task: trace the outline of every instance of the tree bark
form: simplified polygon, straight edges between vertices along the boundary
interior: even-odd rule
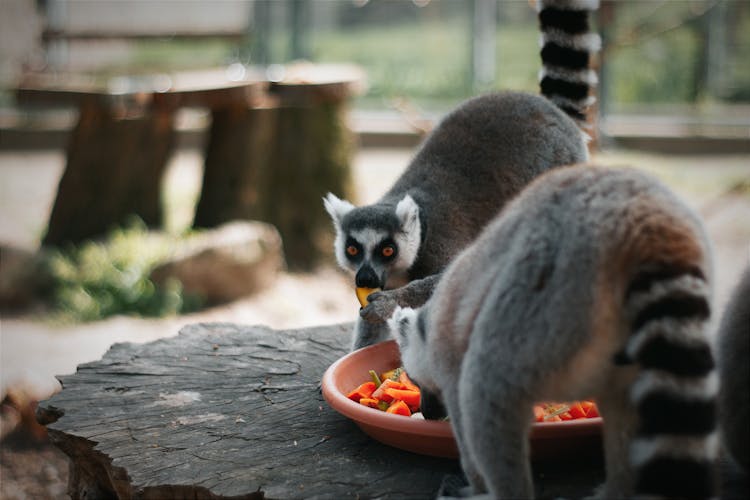
[[[81,104],[79,119],[70,139],[66,167],[60,182],[43,244],[54,245],[79,242],[85,239],[104,235],[115,226],[126,224],[130,216],[137,215],[150,227],[159,226],[163,220],[160,196],[162,177],[174,143],[174,112],[170,109],[148,109],[134,116],[123,116],[110,106],[94,98]]]
[[[185,327],[178,336],[146,344],[115,344],[100,361],[81,365],[75,375],[61,377],[64,390],[39,406],[38,420],[47,424],[51,440],[71,458],[73,468],[69,487],[71,498],[373,498],[433,498],[445,473],[458,473],[458,461],[419,456],[382,445],[366,436],[352,422],[331,409],[320,394],[319,382],[326,368],[346,351],[351,324],[289,331],[224,324],[198,324]]]

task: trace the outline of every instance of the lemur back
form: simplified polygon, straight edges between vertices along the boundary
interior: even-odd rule
[[[714,409],[718,384],[707,334],[711,297],[709,248],[699,220],[661,184],[639,172],[583,166],[551,170],[529,185],[446,270],[432,297],[420,310],[397,309],[389,324],[401,347],[403,365],[425,394],[435,396],[446,405],[458,443],[463,467],[474,493],[490,493],[493,498],[529,498],[534,495],[528,458],[528,436],[534,402],[575,400],[594,397],[604,418],[604,438],[607,479],[599,493],[603,499],[638,495],[706,497],[712,493],[712,466],[717,446]]]
[[[494,93],[470,99],[446,116],[427,138],[400,178],[375,204],[357,208],[329,193],[324,202],[336,229],[335,254],[340,267],[354,272],[356,287],[391,290],[370,296],[370,304],[362,310],[355,331],[352,347],[357,348],[384,340],[389,335],[385,322],[396,306],[419,306],[429,297],[440,273],[455,255],[472,241],[501,208],[534,178],[552,168],[582,162],[588,158],[586,137],[578,125],[589,102],[589,88],[596,81],[588,67],[589,54],[597,49],[598,37],[588,32],[588,10],[597,7],[598,0],[540,0],[540,24],[544,39],[541,96],[515,92]]]

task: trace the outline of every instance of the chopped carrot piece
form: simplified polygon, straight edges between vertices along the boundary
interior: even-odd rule
[[[403,384],[408,390],[415,391],[419,392],[420,390],[418,386],[409,378],[405,371],[402,370],[399,376],[399,382]]]
[[[375,386],[374,382],[369,381],[362,384],[347,394],[347,398],[348,398],[356,402],[359,402],[361,398],[370,398],[375,390]]]
[[[541,422],[544,420],[545,412],[542,406],[540,405],[534,405],[533,410],[535,422]]]
[[[571,403],[569,412],[573,419],[586,418],[586,412],[582,406],[580,402]]]
[[[400,401],[395,401],[390,405],[386,411],[388,413],[407,416],[411,416],[411,412],[405,402],[398,400]]]
[[[367,406],[371,408],[378,408],[378,406],[379,400],[374,398],[360,398],[359,403],[365,406]]]
[[[399,400],[405,402],[413,412],[419,407],[420,403],[420,393],[416,391],[408,390],[403,390],[392,388],[385,388],[383,392],[394,400]]]
[[[382,383],[372,394],[372,397],[378,399],[389,402],[394,398],[385,393],[385,389],[388,388],[403,390],[407,388],[399,382],[394,381],[389,379],[385,379]]]
[[[598,409],[596,405],[593,401],[584,401],[580,403],[582,407],[586,413],[586,418],[591,418],[600,416]]]

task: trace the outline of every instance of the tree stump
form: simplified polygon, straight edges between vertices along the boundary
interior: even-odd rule
[[[330,191],[345,197],[351,197],[351,184],[350,165],[353,153],[353,138],[345,123],[343,103],[321,103],[317,105],[304,106],[284,105],[278,110],[276,133],[271,148],[270,164],[259,175],[259,200],[250,214],[250,218],[265,221],[277,227],[282,238],[287,265],[294,270],[311,270],[319,263],[322,257],[331,255],[333,233],[330,217],[324,210],[322,199]]]
[[[130,216],[137,215],[150,227],[159,226],[162,218],[160,195],[162,177],[174,143],[174,111],[167,108],[119,109],[98,98],[90,98],[81,102],[78,122],[69,139],[67,165],[60,182],[43,244],[58,245],[103,235],[115,226],[125,224]]]
[[[270,149],[275,131],[276,111],[270,107],[255,109],[244,106],[234,106],[211,111],[212,121],[205,153],[204,174],[200,197],[196,209],[193,226],[197,228],[211,228],[232,220],[251,219],[251,215],[260,195],[259,174],[265,169],[270,168]]]
[[[50,439],[71,458],[69,493],[73,499],[123,498],[144,499],[169,498],[213,499],[222,498],[370,498],[409,499],[434,498],[446,475],[460,474],[459,461],[419,455],[383,445],[364,434],[354,423],[330,408],[321,396],[320,381],[327,366],[346,353],[352,324],[280,331],[261,326],[218,324],[187,325],[177,336],[145,344],[114,344],[101,360],[79,366],[76,374],[60,377],[64,390],[38,406],[37,419],[47,426]],[[589,495],[603,479],[602,456],[588,454],[533,463],[537,498],[569,497],[578,498]]]
[[[331,254],[332,235],[330,219],[323,209],[322,198],[329,191],[345,196],[351,196],[350,165],[354,150],[354,136],[346,124],[347,103],[360,87],[362,78],[360,72],[350,67],[302,65],[297,67],[292,66],[284,80],[270,84],[269,102],[263,107],[236,107],[213,111],[211,133],[206,151],[203,185],[194,220],[194,227],[212,227],[234,219],[260,220],[276,226],[282,238],[287,265],[293,270],[310,270],[324,257]]]
[[[346,351],[351,324],[290,331],[276,331],[263,327],[246,327],[228,324],[198,324],[185,327],[178,336],[145,344],[115,344],[100,361],[79,366],[77,374],[61,377],[63,391],[40,405],[39,420],[47,425],[51,440],[73,460],[69,489],[72,498],[358,498],[377,497],[400,498],[433,498],[444,474],[458,472],[457,461],[413,455],[375,442],[326,404],[318,387],[325,369]]]

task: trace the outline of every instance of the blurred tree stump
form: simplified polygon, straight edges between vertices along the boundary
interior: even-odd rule
[[[286,101],[282,96],[282,104],[278,111],[277,124],[269,168],[264,169],[259,179],[261,195],[250,217],[274,224],[281,234],[287,264],[292,269],[309,270],[315,267],[322,257],[331,253],[332,239],[331,221],[323,206],[322,199],[329,191],[345,197],[351,197],[351,177],[350,166],[353,150],[353,138],[345,123],[345,114],[343,102],[325,102],[302,104]]]
[[[116,225],[123,225],[131,215],[137,215],[150,227],[158,226],[163,218],[160,198],[161,180],[174,143],[174,111],[168,108],[120,109],[91,97],[80,104],[78,122],[69,139],[66,168],[60,181],[43,244],[57,245],[102,235]]]
[[[270,149],[268,145],[272,144],[276,118],[275,110],[270,108],[253,109],[246,106],[234,106],[212,111],[212,121],[205,153],[204,173],[200,197],[196,209],[193,225],[197,228],[211,228],[236,219],[249,219],[259,196],[258,176],[260,171],[269,167]]]
[[[347,104],[361,84],[361,76],[350,69],[330,68],[304,65],[302,77],[293,74],[284,80],[271,84],[270,95],[276,102],[269,108],[238,108],[214,112],[211,136],[207,147],[203,184],[194,222],[195,227],[212,227],[233,219],[254,219],[274,224],[281,235],[287,264],[292,270],[311,270],[323,256],[330,254],[331,239],[330,220],[323,208],[322,197],[329,191],[348,197],[351,193],[350,165],[354,149],[354,138],[346,123]]]
[[[159,75],[121,77],[93,83],[86,78],[40,74],[28,75],[16,90],[19,103],[77,105],[80,117],[69,142],[66,168],[59,185],[44,244],[57,245],[99,236],[136,214],[152,227],[163,223],[160,195],[163,174],[175,141],[174,116],[180,107],[202,107],[210,110],[212,118],[206,150],[203,184],[193,223],[197,227],[214,227],[236,219],[254,219],[274,224],[281,235],[289,268],[309,269],[330,252],[331,227],[321,201],[328,190],[340,196],[350,196],[350,164],[353,151],[353,135],[345,124],[345,111],[352,96],[359,91],[364,80],[360,69],[351,66],[299,64],[285,68],[282,80],[269,82],[264,73],[242,69],[242,74],[231,79],[226,70],[210,70]]]

